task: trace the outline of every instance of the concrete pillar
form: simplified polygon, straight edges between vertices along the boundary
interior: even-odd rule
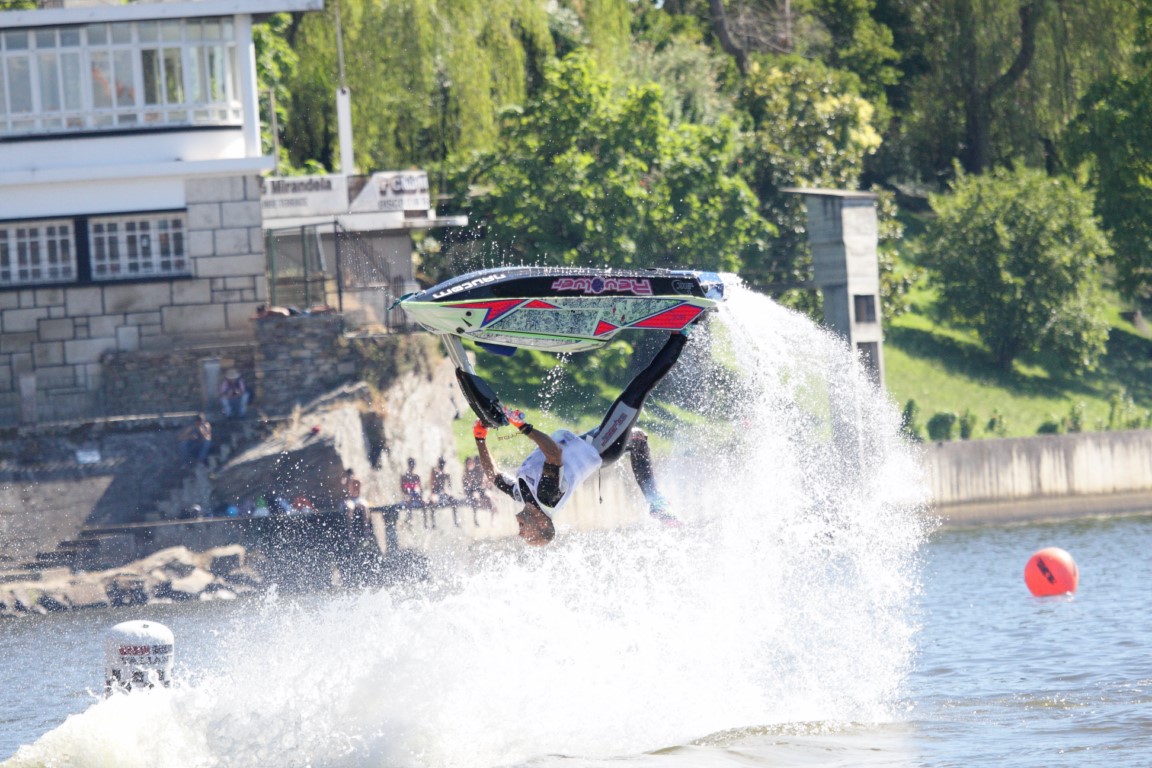
[[[847,340],[852,348],[863,359],[880,387],[884,384],[879,268],[877,248],[878,234],[875,195],[871,193],[820,189],[786,189],[804,196],[807,212],[809,241],[813,259],[814,282],[822,292],[826,324]]]
[[[201,410],[208,415],[210,420],[218,407],[217,396],[221,375],[221,364],[219,358],[207,358],[202,361],[202,380],[203,392]]]
[[[22,423],[29,424],[38,422],[37,401],[37,378],[35,372],[25,372],[19,374],[18,382],[20,397],[20,417]]]
[[[254,45],[252,37],[252,16],[247,14],[236,15],[236,40],[238,85],[242,107],[243,130],[246,157],[260,157],[262,153],[260,134],[259,98]]]

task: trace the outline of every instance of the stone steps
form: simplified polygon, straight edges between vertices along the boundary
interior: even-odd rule
[[[208,467],[199,466],[189,467],[182,463],[172,465],[161,470],[157,485],[168,490],[146,505],[152,509],[134,522],[155,522],[179,519],[183,511],[194,504],[199,504],[208,512],[212,492],[211,471],[271,429],[271,425],[252,419],[243,421],[221,422],[220,428],[214,428],[214,439],[218,441]],[[94,560],[102,549],[103,537],[97,530],[91,533],[82,528],[74,538],[61,541],[54,550],[37,553],[32,562],[12,563],[11,576],[7,581],[36,580],[36,574],[50,568],[65,568],[71,570],[86,570],[94,565]],[[60,471],[76,470],[76,465],[60,461]],[[124,498],[121,502],[128,508],[137,500]]]
[[[42,573],[37,570],[2,570],[0,573],[0,583],[12,583],[35,582],[42,580]]]

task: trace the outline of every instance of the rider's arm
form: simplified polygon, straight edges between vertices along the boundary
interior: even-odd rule
[[[557,465],[562,464],[562,449],[548,434],[538,430],[532,429],[526,436],[538,446],[544,455],[546,463]]]
[[[521,411],[508,408],[504,408],[504,414],[509,424],[515,427],[522,434],[526,436],[536,444],[543,454],[546,463],[558,466],[562,463],[562,449],[548,434],[536,430],[531,424],[527,423],[524,415]]]
[[[480,462],[485,474],[500,491],[509,495],[512,495],[513,482],[498,471],[490,454],[487,447],[485,438],[477,435],[476,440],[477,450]]]

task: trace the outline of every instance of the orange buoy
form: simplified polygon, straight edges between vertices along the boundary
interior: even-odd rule
[[[1027,563],[1025,570],[1025,583],[1034,596],[1054,596],[1075,592],[1078,586],[1079,573],[1076,563],[1068,552],[1058,547],[1049,547],[1036,552]]]

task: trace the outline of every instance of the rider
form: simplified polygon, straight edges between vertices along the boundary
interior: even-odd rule
[[[555,537],[555,528],[550,516],[567,501],[577,486],[603,465],[613,464],[628,450],[636,480],[649,504],[651,516],[670,526],[676,526],[680,523],[667,512],[667,503],[656,489],[647,434],[635,425],[647,396],[676,363],[688,337],[682,332],[672,334],[650,364],[634,378],[615,401],[598,427],[580,436],[562,428],[550,436],[535,430],[520,411],[504,408],[505,419],[538,446],[521,464],[514,478],[498,472],[486,445],[487,427],[478,419],[473,430],[481,463],[485,472],[497,488],[525,506],[516,516],[520,535],[528,544],[545,545]]]

